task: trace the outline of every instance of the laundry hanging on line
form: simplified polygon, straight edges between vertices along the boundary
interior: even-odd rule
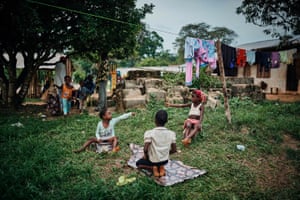
[[[280,63],[291,64],[293,63],[293,56],[297,51],[297,49],[293,49],[280,51],[259,51],[247,50],[239,48],[235,48],[228,45],[222,43],[221,47],[222,49],[222,54],[225,72],[227,68],[227,75],[232,76],[236,75],[236,67],[245,67],[247,63],[251,65],[256,64],[260,66],[260,69],[264,69],[264,71],[268,71],[272,68],[280,68]],[[205,40],[197,38],[187,37],[185,41],[185,47],[184,56],[186,64],[186,70],[185,83],[187,86],[191,86],[193,77],[193,60],[195,61],[195,65],[196,71],[195,77],[199,79],[200,73],[200,67],[204,67],[208,66],[214,71],[217,67],[217,59],[215,43],[213,40]]]
[[[217,59],[216,53],[215,42],[212,40],[204,40],[196,38],[188,37],[187,37],[185,41],[185,47],[184,56],[186,63],[186,80],[185,82],[187,86],[188,86],[192,85],[193,71],[193,59],[195,60],[196,64],[196,77],[199,78],[200,74],[200,67],[210,66],[213,70],[217,67],[216,63]]]

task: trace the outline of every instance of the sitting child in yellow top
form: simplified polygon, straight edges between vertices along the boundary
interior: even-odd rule
[[[166,106],[179,108],[182,107],[190,107],[188,118],[185,120],[184,125],[183,139],[182,142],[185,145],[183,146],[187,146],[191,143],[191,139],[195,137],[198,132],[202,130],[202,124],[204,113],[204,104],[206,100],[206,97],[204,93],[200,90],[194,90],[192,93],[192,100],[191,98],[192,103],[182,104],[171,104],[167,103]]]

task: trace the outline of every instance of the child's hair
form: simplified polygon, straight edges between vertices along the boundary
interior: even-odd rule
[[[200,90],[193,90],[193,92],[192,93],[196,95],[199,99],[201,102],[206,102],[206,97],[204,93]]]
[[[64,78],[65,81],[68,77],[70,79],[72,78],[68,75],[67,74]]]
[[[104,116],[107,111],[107,108],[106,107],[102,109],[99,113],[99,116],[102,120]]]
[[[156,113],[155,118],[157,125],[162,126],[166,125],[164,124],[167,123],[168,119],[168,113],[164,110],[160,110]]]

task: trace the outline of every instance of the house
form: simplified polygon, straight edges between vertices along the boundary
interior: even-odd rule
[[[288,102],[300,101],[300,40],[300,36],[296,36],[289,40],[286,45],[281,45],[280,40],[270,40],[258,42],[250,43],[238,46],[238,48],[260,52],[277,52],[290,54],[291,62],[280,62],[279,67],[276,68],[262,69],[260,65],[254,64],[247,67],[238,67],[237,77],[252,77],[255,85],[260,85],[265,93],[265,98],[271,100],[276,100]]]
[[[53,77],[53,73],[57,62],[59,62],[60,58],[65,55],[61,53],[57,53],[53,58],[45,62],[45,64],[40,66],[39,69],[35,75],[32,79],[29,87],[27,97],[32,98],[37,98],[41,97],[43,85],[44,85],[47,78],[50,79]],[[24,67],[24,59],[21,53],[17,53],[16,58],[17,56],[17,69],[23,69]],[[72,65],[71,60],[67,58],[66,63],[66,74],[71,76],[72,74]]]

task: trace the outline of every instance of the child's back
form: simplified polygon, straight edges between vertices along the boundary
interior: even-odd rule
[[[148,142],[152,144],[149,147],[149,160],[152,162],[158,162],[165,161],[169,159],[169,153],[171,148],[171,144],[176,142],[176,133],[164,127],[157,127],[153,129],[145,132],[144,137],[144,142],[146,143]]]
[[[153,170],[154,176],[164,176],[165,172],[164,165],[168,163],[170,153],[176,153],[176,133],[168,129],[164,126],[168,119],[167,111],[161,110],[156,113],[155,118],[155,122],[156,126],[154,129],[146,131],[144,134],[144,158],[137,161],[136,165],[140,168],[150,169]]]

